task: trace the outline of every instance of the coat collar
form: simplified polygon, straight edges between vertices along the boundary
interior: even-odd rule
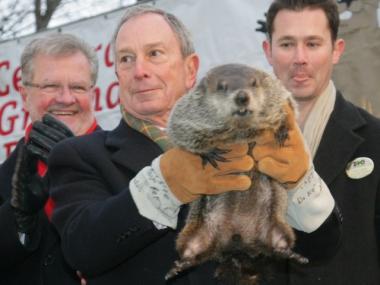
[[[118,126],[113,130],[108,133],[105,142],[106,147],[110,149],[112,153],[111,158],[113,161],[134,171],[137,172],[146,166],[151,164],[152,160],[162,154],[162,151],[157,144],[152,141],[144,135],[128,126],[122,119]]]
[[[320,144],[314,159],[314,163],[316,170],[323,179],[326,184],[330,184],[342,171],[344,172],[347,165],[357,149],[364,140],[357,132],[358,129],[366,124],[366,120],[361,116],[356,107],[344,99],[342,95],[338,91],[334,109],[326,127]]]

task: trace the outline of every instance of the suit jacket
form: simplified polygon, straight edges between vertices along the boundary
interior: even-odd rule
[[[331,258],[322,262],[301,266],[293,264],[287,264],[286,277],[280,284],[302,285],[306,284],[311,285],[317,284],[330,285],[380,285],[380,265],[379,261],[380,231],[380,120],[347,101],[338,92],[334,109],[328,122],[314,160],[316,170],[328,186],[343,215],[343,222],[341,244],[336,254]],[[367,157],[372,159],[375,167],[371,174],[360,179],[351,179],[345,172],[348,163],[359,157]],[[310,243],[309,248],[314,246]]]
[[[152,160],[162,153],[161,149],[147,137],[131,128],[123,120],[115,130],[98,132],[86,137],[69,139],[57,145],[49,159],[49,172],[52,184],[51,193],[56,205],[52,220],[61,235],[64,255],[71,266],[80,270],[88,279],[88,285],[97,284],[198,284],[219,284],[213,277],[214,264],[207,263],[186,272],[170,282],[165,282],[164,277],[178,257],[175,250],[175,239],[179,230],[165,229],[158,230],[152,222],[139,214],[129,190],[129,181],[144,167],[151,164]],[[338,244],[339,234],[337,219],[329,218],[328,227],[322,226],[322,230],[315,235],[308,235],[300,240],[314,241],[314,247],[331,247],[330,254]],[[312,238],[330,230],[334,231],[331,239]],[[322,250],[309,250],[311,254],[317,255]],[[184,211],[181,211],[179,219],[183,221]]]
[[[0,194],[5,201],[0,206],[0,257],[0,285],[18,285],[23,284],[27,285],[52,284],[60,284],[65,285],[76,284],[80,284],[79,279],[76,275],[74,270],[69,268],[67,264],[63,259],[62,253],[60,249],[59,236],[49,221],[44,211],[40,211],[38,225],[33,235],[33,243],[39,244],[37,248],[32,250],[27,249],[20,243],[17,231],[16,223],[13,211],[9,202],[11,194],[11,181],[15,166],[16,158],[20,148],[24,143],[23,139],[19,141],[16,148],[11,155],[0,167],[0,182],[1,180]]]

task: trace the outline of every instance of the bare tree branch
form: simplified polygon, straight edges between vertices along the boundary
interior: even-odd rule
[[[39,31],[43,29],[47,28],[48,25],[53,14],[61,3],[63,1],[61,0],[46,0],[46,7],[45,11],[42,11],[41,2],[41,0],[34,0],[35,8],[34,12],[35,16],[36,26],[36,31]]]
[[[116,8],[121,7],[126,0],[71,0],[0,0],[0,41],[12,38],[42,30],[52,26],[52,18],[55,25],[77,20],[83,17],[93,16],[98,11],[106,10],[110,7]],[[143,2],[148,0],[135,0],[138,2]],[[76,5],[82,8],[80,9],[75,9]],[[92,9],[93,7],[97,7],[97,9]]]

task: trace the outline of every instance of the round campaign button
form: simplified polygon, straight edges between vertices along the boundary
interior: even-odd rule
[[[359,157],[347,164],[346,171],[347,176],[353,179],[359,179],[367,176],[372,172],[374,168],[374,164],[373,160],[367,157]]]

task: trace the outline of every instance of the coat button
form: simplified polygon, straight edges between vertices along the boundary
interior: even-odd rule
[[[139,231],[139,227],[135,226],[131,226],[133,227],[130,227],[130,231],[133,232],[131,233]]]
[[[54,263],[55,258],[52,254],[48,254],[45,258],[43,264],[44,266],[48,266]]]
[[[117,239],[117,243],[123,242],[125,240],[129,237],[135,232],[139,231],[139,227],[135,226],[133,226],[129,228],[129,230],[119,235]]]

